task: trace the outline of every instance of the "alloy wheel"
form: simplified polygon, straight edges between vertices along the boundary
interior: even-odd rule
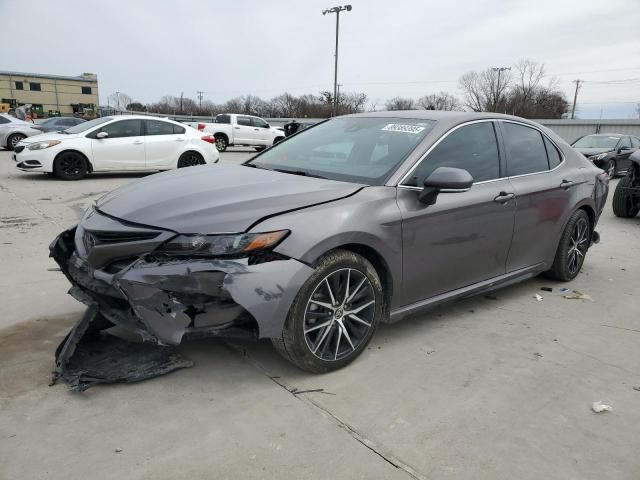
[[[615,161],[611,160],[608,165],[607,172],[607,173],[610,178],[614,178],[616,171],[616,165]]]
[[[335,361],[345,358],[357,349],[366,337],[369,330],[372,326],[375,314],[376,304],[373,287],[367,276],[358,270],[351,268],[345,268],[334,271],[323,278],[316,286],[310,298],[307,303],[303,325],[306,344],[313,355],[325,361]]]
[[[204,163],[204,161],[196,154],[192,153],[186,155],[182,157],[180,163],[180,167],[186,167],[200,165]]]
[[[83,171],[85,166],[84,161],[80,156],[72,154],[67,154],[61,158],[59,162],[60,168],[65,175],[69,177],[74,177],[80,175]]]
[[[576,223],[571,234],[569,241],[569,248],[567,258],[567,267],[570,274],[573,275],[577,273],[580,269],[589,245],[589,226],[588,221],[584,218],[580,218]]]
[[[216,147],[219,151],[223,151],[226,149],[227,145],[225,138],[219,137],[215,140]]]
[[[10,143],[11,149],[15,149],[15,148],[19,142],[25,138],[24,136],[18,135],[13,135],[10,140]]]

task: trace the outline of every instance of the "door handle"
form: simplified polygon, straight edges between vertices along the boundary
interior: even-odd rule
[[[135,145],[139,145],[144,143],[141,141],[134,141],[133,144]]]
[[[573,186],[574,185],[574,181],[562,180],[560,187],[565,190],[567,190]]]
[[[258,128],[254,128],[254,131],[259,131],[259,129]]]
[[[240,127],[239,126],[235,126],[235,129],[240,129]]]
[[[175,141],[178,142],[182,142],[185,140],[182,138],[176,138]]]
[[[515,194],[513,193],[509,193],[502,191],[494,199],[494,201],[498,203],[505,204],[515,198]]]

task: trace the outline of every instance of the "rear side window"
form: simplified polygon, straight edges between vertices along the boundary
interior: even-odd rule
[[[533,128],[513,123],[504,122],[502,125],[505,133],[504,137],[504,141],[508,157],[507,160],[507,172],[509,176],[515,176],[545,171],[549,169],[546,150],[541,133]]]
[[[549,168],[552,169],[559,165],[562,161],[562,157],[558,150],[548,138],[543,136],[545,145],[547,152],[549,164]]]
[[[173,133],[176,134],[184,134],[186,130],[185,129],[184,127],[177,125],[173,124]]]
[[[500,159],[493,122],[481,122],[464,126],[454,131],[441,141],[418,166],[411,178],[407,180],[406,185],[413,186],[421,186],[426,178],[436,169],[443,166],[464,169],[471,174],[475,182],[490,180],[500,177],[499,169]]]
[[[0,116],[0,124],[5,124],[10,123],[12,122],[8,119],[2,116]]]
[[[243,126],[251,126],[252,124],[251,119],[250,117],[238,116],[237,117],[237,124]]]
[[[76,125],[77,122],[72,118],[63,118],[58,121],[57,124],[63,126],[71,126]]]
[[[124,120],[115,122],[107,125],[98,130],[96,133],[103,131],[108,133],[110,138],[117,138],[128,137],[141,136],[142,121],[138,119],[134,120]]]
[[[146,128],[146,136],[167,135],[171,135],[174,133],[173,124],[166,122],[155,120],[145,120]]]
[[[232,123],[231,122],[231,120],[230,115],[222,114],[216,116],[215,123],[228,124]]]

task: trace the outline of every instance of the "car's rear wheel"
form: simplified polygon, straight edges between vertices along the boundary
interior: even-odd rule
[[[88,172],[88,164],[83,155],[77,152],[70,151],[61,153],[55,160],[53,166],[54,174],[59,178],[65,180],[77,180],[85,177]]]
[[[591,228],[589,216],[584,210],[580,209],[573,213],[566,225],[560,240],[552,267],[548,273],[550,277],[562,281],[569,281],[574,279],[579,273],[584,261],[586,254],[591,242]]]
[[[215,145],[218,151],[220,152],[224,152],[227,148],[228,147],[228,143],[227,138],[223,135],[217,135],[213,138],[215,138]]]
[[[635,217],[638,213],[639,209],[632,193],[628,189],[633,186],[633,181],[631,176],[627,175],[619,181],[614,193],[612,204],[614,214],[618,217],[627,218]]]
[[[614,178],[616,174],[616,160],[614,159],[610,159],[607,164],[605,168],[605,169],[607,173],[610,178]]]
[[[315,373],[322,373],[342,368],[351,362],[366,348],[382,317],[384,297],[378,273],[370,262],[353,252],[342,250],[336,250],[327,254],[320,260],[314,273],[299,291],[290,309],[281,338],[271,339],[275,347],[283,356],[302,369]]]
[[[199,153],[190,151],[182,154],[179,159],[177,164],[177,168],[181,168],[206,164],[204,159]]]
[[[264,151],[267,148],[264,146],[258,146],[253,148],[258,152]]]
[[[14,150],[17,144],[26,137],[25,135],[17,133],[10,135],[7,140],[7,146],[9,150]]]

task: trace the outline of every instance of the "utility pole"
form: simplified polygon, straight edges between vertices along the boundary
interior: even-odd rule
[[[338,98],[337,100],[338,89],[337,80],[338,58],[339,32],[339,17],[341,11],[352,11],[352,5],[346,5],[340,6],[333,7],[329,9],[325,9],[322,13],[324,16],[328,13],[336,13],[336,25],[335,48],[334,82],[333,106],[332,107],[332,116],[336,116]]]
[[[197,95],[199,99],[199,107],[201,111],[202,106],[202,102],[203,94],[207,92],[201,91],[197,91]]]
[[[180,101],[180,114],[184,113],[183,112],[183,92],[181,92]]]
[[[583,81],[578,79],[579,80],[573,80],[576,85],[574,96],[574,99],[572,107],[571,115],[571,119],[574,119],[576,106],[577,98],[580,85]]]
[[[510,71],[512,67],[492,67],[491,70],[496,71],[497,71],[498,75],[495,99],[494,111],[497,111],[499,103],[500,97],[500,85],[501,73],[504,71]]]
[[[338,107],[340,100],[340,87],[343,85],[338,83],[336,86],[336,94],[335,101],[336,109],[334,115],[338,113]]]

